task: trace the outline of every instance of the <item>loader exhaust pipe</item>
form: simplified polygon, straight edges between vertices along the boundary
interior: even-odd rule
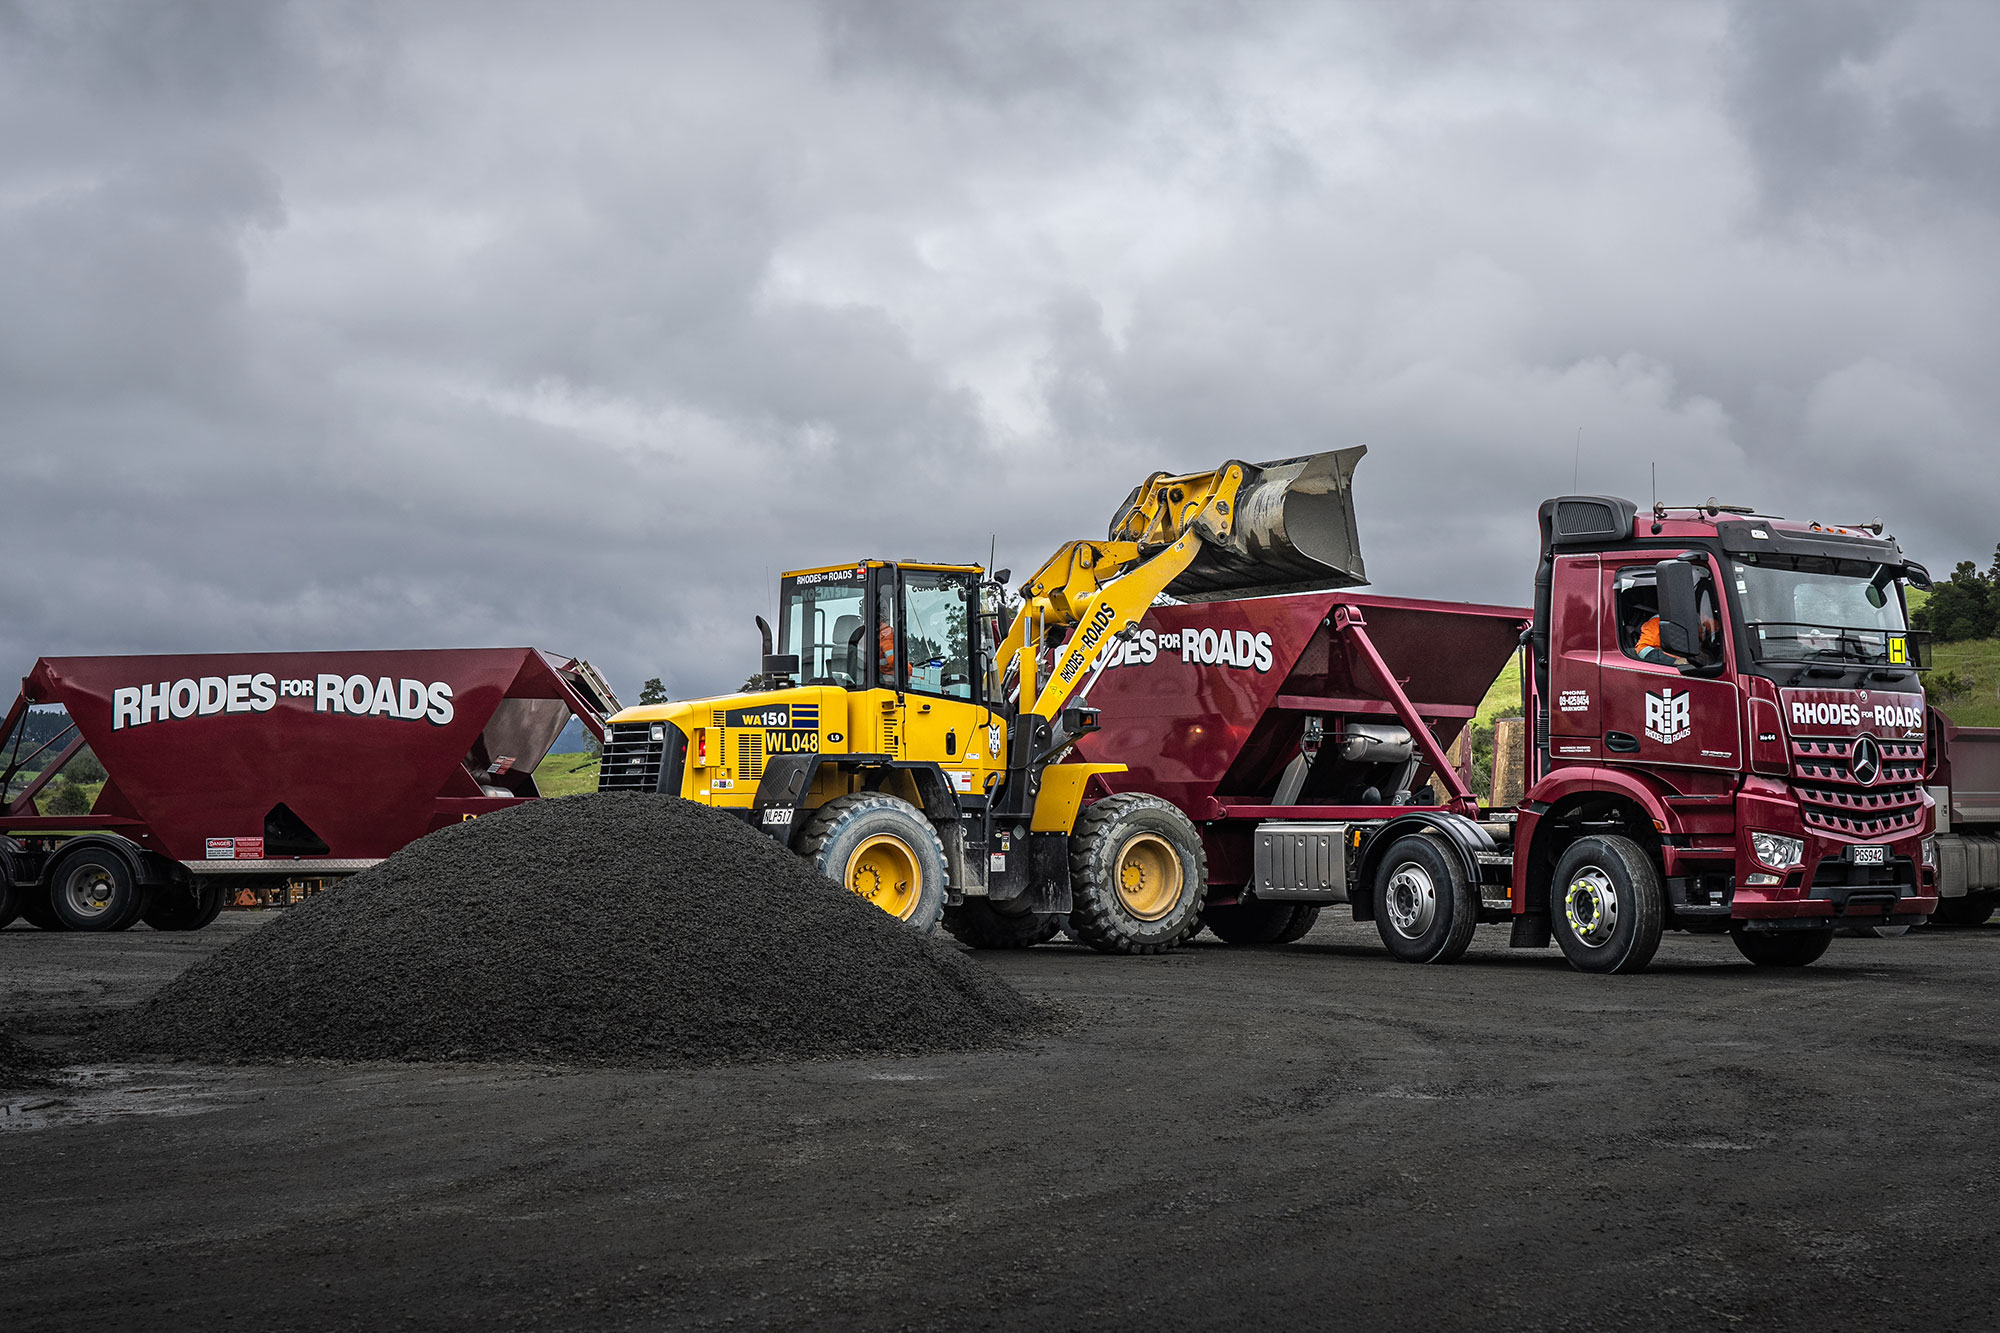
[[[1185,571],[1166,588],[1168,594],[1183,601],[1196,602],[1352,587],[1367,583],[1352,499],[1352,475],[1367,446],[1356,447],[1244,466],[1247,476],[1237,495],[1236,514],[1226,537],[1207,534],[1201,551]]]

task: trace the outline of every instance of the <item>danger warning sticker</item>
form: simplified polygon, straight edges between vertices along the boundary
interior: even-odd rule
[[[208,860],[262,859],[264,855],[264,839],[260,837],[250,838],[211,837],[205,840],[205,855]]]

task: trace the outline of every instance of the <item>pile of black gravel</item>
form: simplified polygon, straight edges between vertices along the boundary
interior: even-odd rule
[[[925,938],[814,872],[803,860],[731,816],[674,797],[610,794],[539,801],[438,831],[195,965],[104,1031],[107,1050],[212,1061],[335,1060],[516,1060],[619,1065],[696,1064],[827,1058],[979,1048],[1029,1026],[1036,1012],[1010,985],[977,969],[952,946]]]

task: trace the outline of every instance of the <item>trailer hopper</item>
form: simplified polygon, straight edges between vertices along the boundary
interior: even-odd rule
[[[588,663],[514,648],[42,659],[29,672],[0,732],[0,792],[10,791],[21,773],[36,773],[6,801],[0,832],[0,870],[25,915],[39,924],[85,929],[131,924],[141,900],[199,896],[222,881],[337,876],[367,867],[432,830],[539,796],[532,774],[572,715],[598,736],[617,701]],[[106,771],[105,780],[88,814],[54,814],[44,808],[52,782],[86,745]]]

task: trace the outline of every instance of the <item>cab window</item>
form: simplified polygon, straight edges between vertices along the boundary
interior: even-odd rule
[[[1659,631],[1657,577],[1653,563],[1622,567],[1613,578],[1614,603],[1620,649],[1627,657],[1657,665],[1679,667],[1684,662],[1661,648]],[[1698,573],[1697,595],[1700,618],[1700,652],[1694,664],[1706,666],[1721,660],[1720,616],[1712,575],[1705,568]]]
[[[864,572],[857,568],[788,577],[782,581],[778,652],[799,655],[802,683],[858,688],[864,683],[870,648],[864,643],[867,622]]]
[[[968,573],[904,569],[903,574],[907,668],[911,691],[971,700],[973,674],[970,638],[973,579]]]

